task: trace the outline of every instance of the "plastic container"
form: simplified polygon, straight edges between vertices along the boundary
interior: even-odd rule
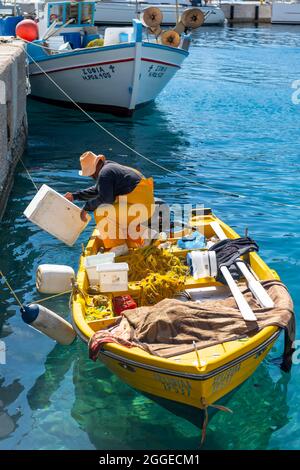
[[[119,34],[119,41],[120,43],[124,43],[129,42],[129,35],[127,33],[123,32],[122,32],[120,33]]]
[[[197,249],[204,248],[205,246],[205,239],[204,235],[197,231],[196,231],[194,232],[193,232],[189,235],[182,238],[177,242],[178,247],[182,249]]]
[[[75,278],[75,272],[71,267],[64,265],[47,264],[43,264],[38,266],[36,273],[36,287],[39,292],[43,293],[52,294],[61,293],[70,290],[72,286],[71,280]]]
[[[137,308],[137,304],[136,303],[130,295],[126,295],[122,296],[118,296],[113,298],[113,304],[114,312],[117,316],[121,315],[123,311]]]
[[[80,216],[81,209],[58,193],[46,185],[43,185],[33,199],[24,212],[24,215],[32,222],[44,230],[65,243],[69,246],[73,246],[82,231],[83,231],[92,217],[88,216],[88,222],[81,221]]]
[[[55,50],[59,50],[66,42],[65,42],[63,37],[61,36],[53,36],[48,39],[47,42],[49,49]]]
[[[216,277],[218,267],[217,266],[216,254],[215,251],[193,251],[187,254],[187,265],[190,267],[190,271],[194,278],[197,279],[209,277]]]
[[[23,20],[23,16],[9,16],[4,18],[0,18],[0,35],[5,36],[15,36],[16,25],[21,21]]]
[[[109,292],[128,291],[128,263],[110,263],[108,264],[98,265],[96,269],[99,275],[100,291],[103,292]]]
[[[113,263],[115,258],[115,253],[111,252],[108,253],[100,254],[85,257],[85,266],[87,273],[90,285],[98,285],[99,283],[99,276],[97,272],[97,266],[100,265],[107,263]]]
[[[71,45],[72,49],[82,48],[82,41],[80,32],[69,32],[67,33],[61,33],[61,36],[63,36],[65,42],[69,42]]]

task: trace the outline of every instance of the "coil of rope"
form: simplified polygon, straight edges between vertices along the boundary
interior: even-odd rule
[[[129,282],[138,282],[141,289],[140,305],[153,305],[161,300],[165,298],[173,298],[176,293],[184,290],[185,280],[188,273],[188,268],[182,264],[179,258],[173,254],[169,253],[168,251],[162,250],[155,246],[142,248],[127,257],[129,268]]]

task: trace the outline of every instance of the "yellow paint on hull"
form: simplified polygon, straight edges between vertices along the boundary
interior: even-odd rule
[[[275,326],[266,328],[254,335],[245,339],[227,342],[222,344],[199,350],[200,365],[195,351],[166,359],[151,355],[139,348],[126,348],[114,343],[106,344],[99,358],[106,366],[122,380],[132,387],[143,392],[172,401],[186,404],[193,407],[202,409],[216,402],[236,388],[251,376],[272,347],[280,332],[279,328]],[[107,327],[111,319],[95,322],[85,322],[85,302],[82,295],[78,294],[73,298],[72,307],[72,314],[74,326],[81,337],[86,341],[98,330]],[[208,238],[214,235],[210,223],[217,220],[228,238],[239,238],[238,234],[212,214],[204,216],[196,216],[191,219],[190,223],[197,226]],[[278,275],[266,265],[256,252],[249,255],[251,268],[260,280],[279,279]],[[85,250],[85,255],[95,254],[99,248],[100,241],[95,230],[90,239]],[[213,278],[207,278],[195,281],[191,277],[186,284],[186,288],[209,286],[218,284]],[[82,255],[77,280],[80,289],[87,290],[88,284]],[[130,293],[138,298],[138,287],[130,286]],[[181,251],[175,252],[178,256],[186,256],[185,252]]]

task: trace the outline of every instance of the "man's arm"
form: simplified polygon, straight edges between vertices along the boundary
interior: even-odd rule
[[[101,174],[96,185],[96,197],[90,198],[87,201],[83,209],[86,211],[93,211],[97,209],[101,204],[113,204],[115,200],[114,189],[114,183],[113,185],[114,178],[112,174],[105,174],[103,177]]]
[[[72,193],[73,198],[74,200],[87,201],[91,199],[93,199],[98,195],[97,184],[86,189],[75,192]]]

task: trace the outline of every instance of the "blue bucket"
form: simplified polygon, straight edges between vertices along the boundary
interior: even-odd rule
[[[7,36],[15,36],[16,32],[16,27],[19,22],[23,20],[23,16],[10,16],[0,19],[0,35]]]
[[[72,33],[61,33],[61,34],[63,37],[65,42],[69,42],[73,50],[74,49],[81,48],[81,36],[80,32],[74,32]]]

